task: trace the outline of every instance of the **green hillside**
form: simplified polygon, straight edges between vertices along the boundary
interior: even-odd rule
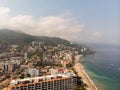
[[[60,44],[68,45],[71,43],[69,41],[56,37],[41,36],[33,36],[28,34],[22,33],[24,32],[19,32],[11,30],[5,29],[0,29],[0,43],[3,44],[3,43],[8,44],[27,44],[32,42],[33,41],[42,41],[46,43],[47,44],[55,45]]]

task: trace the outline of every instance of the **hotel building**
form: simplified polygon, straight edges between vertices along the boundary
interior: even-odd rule
[[[12,80],[9,86],[5,89],[3,90],[73,90],[74,86],[75,86],[76,78],[75,78],[72,76],[65,74],[58,74],[54,75],[50,75],[39,77],[28,78],[15,80]]]

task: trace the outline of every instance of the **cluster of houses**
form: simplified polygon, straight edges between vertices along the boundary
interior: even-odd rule
[[[38,77],[46,75],[60,74],[64,73],[65,70],[69,70],[67,69],[72,65],[74,61],[79,59],[79,55],[78,52],[75,47],[72,47],[63,45],[53,46],[45,45],[45,43],[44,42],[34,41],[33,40],[32,44],[27,45],[23,46],[17,45],[10,45],[3,50],[4,51],[0,53],[0,89],[4,87],[6,87],[6,85],[9,85],[10,81],[14,79],[21,79],[34,77]],[[6,83],[2,83],[5,82],[6,80]]]

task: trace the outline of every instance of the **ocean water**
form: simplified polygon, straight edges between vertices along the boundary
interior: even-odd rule
[[[107,48],[100,47],[102,48],[97,48],[96,51],[97,51],[95,55],[90,55],[83,57],[87,62],[87,63],[82,64],[86,72],[94,83],[98,89],[99,90],[120,90],[120,48],[111,47]]]

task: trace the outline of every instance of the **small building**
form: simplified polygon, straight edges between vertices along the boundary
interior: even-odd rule
[[[13,63],[5,63],[3,67],[4,71],[9,71],[10,72],[15,70],[15,64]]]
[[[61,69],[50,69],[49,71],[51,75],[62,74],[64,74],[64,70],[60,68]]]
[[[30,69],[26,69],[25,72],[26,75],[29,74],[32,76],[39,76],[39,70],[35,68],[28,68]]]

